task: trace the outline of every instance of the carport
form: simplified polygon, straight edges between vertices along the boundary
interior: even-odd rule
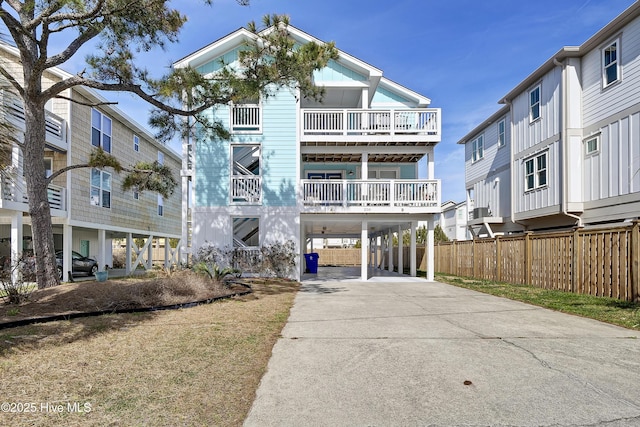
[[[359,280],[366,281],[377,276],[383,276],[397,268],[398,272],[402,272],[406,266],[409,270],[409,276],[417,277],[416,248],[416,232],[419,222],[425,222],[427,226],[427,280],[434,281],[433,241],[434,220],[432,214],[337,214],[301,214],[301,221],[302,251],[300,259],[304,258],[304,253],[313,251],[313,246],[307,251],[308,243],[312,243],[312,238],[348,238],[359,239],[361,243],[361,261],[359,270]],[[389,256],[386,263],[382,263],[377,259],[378,249],[383,253],[392,245],[394,235],[398,236],[399,249],[397,259],[393,258],[393,251],[388,251]],[[407,229],[410,233],[409,260],[403,259],[403,240],[401,236]],[[346,279],[354,273],[350,270],[341,270],[348,273]],[[301,278],[304,271],[304,267],[301,262]],[[319,270],[319,276],[327,270]],[[333,274],[340,274],[339,270]]]

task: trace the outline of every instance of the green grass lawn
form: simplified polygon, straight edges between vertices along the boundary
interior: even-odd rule
[[[436,274],[437,281],[493,295],[507,298],[558,311],[585,317],[635,330],[640,330],[640,304],[609,298],[589,296],[539,288],[527,285],[520,285],[463,278],[444,274]]]

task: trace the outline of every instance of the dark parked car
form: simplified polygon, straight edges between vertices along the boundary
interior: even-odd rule
[[[72,251],[72,274],[80,273],[84,273],[87,275],[94,275],[98,270],[98,265],[95,259],[86,257],[77,252]],[[61,280],[63,273],[63,251],[56,251],[56,260],[58,276]]]

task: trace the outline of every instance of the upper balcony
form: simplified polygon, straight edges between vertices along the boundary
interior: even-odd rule
[[[46,132],[45,141],[48,147],[61,151],[66,152],[68,148],[66,133],[66,121],[62,118],[46,110],[45,111],[45,128]],[[0,100],[4,109],[3,113],[9,122],[15,126],[18,131],[24,132],[25,128],[25,113],[22,103],[14,97],[8,96],[0,90]]]
[[[300,141],[304,143],[327,142],[357,143],[362,142],[373,143],[377,142],[386,143],[438,143],[441,139],[441,110],[436,108],[394,109],[301,109]]]
[[[441,180],[413,179],[384,180],[380,179],[360,180],[340,180],[336,179],[322,180],[310,179],[312,180],[301,180],[302,202],[303,207],[301,211],[305,213],[441,213]]]

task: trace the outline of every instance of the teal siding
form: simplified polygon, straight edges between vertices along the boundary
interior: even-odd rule
[[[198,67],[197,66],[197,71],[203,74],[208,74],[219,70],[223,67],[222,63],[228,64],[232,64],[233,62],[237,61],[238,57],[238,52],[240,48],[236,48],[228,52],[223,55],[218,57],[211,61]]]
[[[282,89],[275,96],[267,98],[263,103],[263,134],[262,157],[263,193],[263,205],[273,207],[296,206],[296,189],[297,185],[296,168],[298,161],[296,154],[297,150],[296,123],[296,100],[294,95],[290,90]]]
[[[196,177],[195,206],[202,207],[229,206],[230,166],[230,145],[241,143],[258,143],[262,145],[261,160],[262,187],[263,193],[263,205],[273,207],[296,206],[296,166],[297,162],[296,151],[296,99],[290,91],[285,89],[263,101],[263,134],[233,134],[231,140],[196,144]],[[225,126],[229,126],[229,108],[225,106],[217,109],[215,115]]]
[[[345,179],[355,179],[356,175],[356,168],[361,165],[358,163],[305,163],[302,167],[302,178],[307,179],[307,171],[312,171],[319,172],[324,171],[328,172],[335,171],[345,171],[346,174]],[[417,179],[415,164],[395,163],[388,163],[383,164],[379,163],[370,163],[368,167],[373,167],[377,168],[381,167],[386,168],[399,168],[400,174],[399,179]],[[353,171],[355,173],[351,176],[347,175],[349,171]]]
[[[365,81],[366,77],[340,64],[333,60],[330,60],[327,66],[321,70],[314,71],[314,79],[317,81]]]
[[[379,103],[383,103],[387,104],[396,102],[405,105],[411,102],[410,100],[406,99],[391,91],[381,87],[378,87],[372,101],[372,104]]]
[[[196,167],[195,184],[195,198],[194,202],[196,207],[203,207],[224,206],[228,205],[229,195],[229,186],[230,164],[229,143],[222,141],[212,141],[210,142],[200,142],[196,145],[195,156]]]

